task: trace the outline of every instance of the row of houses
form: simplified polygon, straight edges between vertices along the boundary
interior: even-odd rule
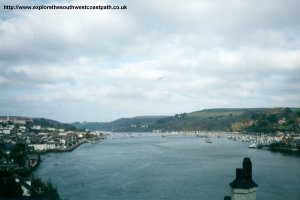
[[[30,141],[28,141],[29,146],[33,147],[35,151],[41,151],[56,150],[60,150],[67,149],[76,145],[80,142],[78,135],[79,134],[73,133],[69,133],[65,135],[61,135],[47,136],[39,137],[39,136],[34,138],[32,137]]]
[[[35,133],[31,132],[27,132],[20,134],[21,133],[7,135],[7,134],[0,133],[0,143],[9,144],[24,143],[31,147],[36,151],[41,152],[51,151],[62,150],[62,151],[69,150],[85,142],[89,141],[95,141],[103,138],[103,134],[93,133],[81,132],[77,132],[67,131],[69,132],[56,133],[58,132],[50,133],[41,132]]]

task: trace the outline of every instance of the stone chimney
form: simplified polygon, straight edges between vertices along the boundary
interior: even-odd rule
[[[256,200],[256,193],[258,185],[252,180],[252,164],[250,158],[244,158],[243,164],[243,168],[237,168],[236,171],[236,177],[234,181],[229,184],[231,188],[231,194],[232,194],[231,198],[227,196],[225,198],[233,200]]]

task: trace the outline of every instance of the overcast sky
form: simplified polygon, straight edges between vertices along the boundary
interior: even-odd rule
[[[146,115],[172,115],[179,113],[211,108],[229,107],[300,107],[300,0],[184,0],[128,0],[124,1],[80,0],[69,1],[59,0],[54,1],[38,0],[5,0],[1,2],[0,27],[0,115],[16,115],[48,118],[64,122],[83,121],[109,121],[119,118]],[[128,10],[53,10],[49,11],[43,10],[9,11],[3,9],[3,5],[25,5],[42,3],[52,5],[84,4],[91,5],[127,5]]]

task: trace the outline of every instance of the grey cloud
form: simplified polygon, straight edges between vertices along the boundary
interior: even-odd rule
[[[210,1],[137,1],[126,1],[129,10],[96,13],[59,11],[54,14],[48,11],[38,12],[31,11],[15,13],[8,18],[2,18],[0,22],[0,93],[5,96],[0,102],[7,106],[0,114],[46,115],[55,119],[61,117],[61,121],[90,120],[111,120],[118,117],[151,114],[170,114],[197,110],[202,108],[223,107],[299,106],[300,47],[300,15],[298,11],[300,2],[296,0],[281,1],[277,0],[257,1]],[[13,109],[9,109],[13,103],[17,106]],[[65,116],[58,115],[64,109]],[[124,4],[123,0],[114,2]],[[25,96],[26,91],[33,91]]]

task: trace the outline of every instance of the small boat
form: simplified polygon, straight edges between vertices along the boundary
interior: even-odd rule
[[[206,139],[205,142],[208,143],[213,143],[210,139]]]
[[[253,143],[249,145],[249,148],[257,148],[257,145],[254,143]]]

